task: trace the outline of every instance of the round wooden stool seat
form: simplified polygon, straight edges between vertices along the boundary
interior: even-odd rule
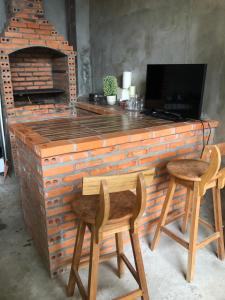
[[[208,170],[209,164],[208,162],[202,160],[192,159],[180,159],[182,160],[177,160],[169,162],[167,165],[167,169],[169,173],[173,176],[184,180],[193,181],[201,181],[201,176]]]
[[[110,193],[110,214],[108,223],[112,223],[125,220],[130,218],[133,214],[134,209],[136,200],[136,195],[130,191],[126,191],[122,192]],[[98,211],[99,201],[99,195],[79,195],[72,203],[72,207],[75,214],[77,218],[81,219],[85,222],[91,224],[95,224],[96,216]]]

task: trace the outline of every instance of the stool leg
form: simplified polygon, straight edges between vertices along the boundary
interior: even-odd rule
[[[162,210],[159,221],[157,225],[156,231],[152,242],[151,249],[153,251],[155,249],[159,242],[160,236],[161,227],[164,226],[166,221],[169,210],[170,204],[173,198],[174,192],[175,192],[176,184],[174,178],[171,178],[169,184],[168,190],[167,193],[166,198],[163,205]]]
[[[221,200],[221,194],[219,189],[215,188],[213,188],[213,200],[214,210],[215,228],[216,232],[218,232],[220,233],[220,237],[217,242],[217,250],[218,258],[222,260],[224,259],[224,241],[222,217]]]
[[[200,205],[201,201],[201,197],[199,196],[199,192],[198,183],[194,183],[193,200],[191,218],[190,239],[189,243],[188,260],[187,281],[190,282],[192,281],[194,275],[195,267],[196,256],[197,246],[198,231],[199,219]]]
[[[192,191],[189,187],[187,190],[187,194],[185,206],[185,214],[183,219],[182,228],[182,232],[183,234],[186,233],[187,229],[191,207],[192,201]]]
[[[118,276],[121,278],[124,272],[124,263],[121,257],[121,254],[123,254],[123,237],[122,232],[115,234],[116,242],[117,259],[118,271]]]
[[[96,233],[94,229],[93,228],[91,235],[91,241],[90,260],[89,272],[88,287],[88,300],[95,300],[96,298],[97,293],[98,277],[99,264],[100,246],[100,242],[97,243],[96,240]]]
[[[76,282],[74,273],[74,269],[78,270],[79,266],[82,249],[86,225],[84,222],[80,222],[78,226],[77,232],[76,239],[73,256],[71,268],[68,285],[67,290],[68,297],[72,297],[74,294],[75,286]]]
[[[149,300],[148,289],[146,279],[143,262],[140,245],[138,234],[138,233],[135,229],[134,233],[132,230],[129,231],[130,235],[131,243],[133,252],[136,269],[139,281],[139,286],[143,293],[142,299],[145,300]]]

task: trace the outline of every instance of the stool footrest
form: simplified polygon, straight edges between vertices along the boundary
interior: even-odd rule
[[[136,281],[138,282],[139,281],[138,276],[136,271],[128,259],[125,254],[121,254],[121,257],[124,262],[131,273]]]
[[[84,287],[79,274],[77,270],[73,268],[73,270],[76,281],[78,288],[83,300],[86,300],[87,299],[87,295]]]
[[[112,252],[108,254],[104,254],[100,256],[99,261],[101,263],[109,260],[117,256],[117,252],[115,251],[113,252]],[[81,261],[79,265],[79,268],[81,268],[85,267],[89,265],[90,258],[91,257],[88,256],[84,257]]]
[[[142,297],[143,293],[139,288],[138,290],[132,291],[134,292],[129,293],[126,295],[116,298],[112,299],[115,300],[127,300],[138,299],[136,298]]]
[[[197,244],[197,249],[200,249],[204,247],[214,241],[220,238],[220,232],[215,232],[215,233],[211,235],[211,236],[205,239],[201,242]]]
[[[209,223],[205,220],[199,217],[199,224],[203,226],[207,229],[214,232],[215,230],[215,226],[213,226],[213,225]],[[188,217],[190,220],[191,215],[190,213]]]
[[[215,227],[203,219],[201,218],[199,218],[199,223],[208,229],[214,232],[215,231]]]
[[[166,219],[165,225],[167,225],[174,222],[184,216],[186,214],[183,212],[181,212],[176,214],[170,218],[170,216],[169,216],[167,221]]]
[[[187,249],[189,249],[189,243],[175,234],[170,230],[164,227],[161,227],[161,231],[168,235],[168,236],[176,241],[181,245]],[[215,232],[215,233],[205,239],[201,242],[197,244],[197,249],[200,249],[204,247],[214,241],[220,238],[220,232]]]
[[[174,222],[175,221],[179,219],[185,215],[185,212],[180,212],[182,213],[179,213],[174,216],[170,219],[168,219],[165,223],[165,225],[167,225]],[[201,218],[199,218],[199,223],[208,229],[212,231],[215,231],[215,227],[203,219]],[[190,215],[187,217],[190,218]]]
[[[168,235],[168,236],[176,241],[181,245],[187,249],[189,249],[189,243],[175,234],[170,230],[164,227],[161,227],[161,231]]]

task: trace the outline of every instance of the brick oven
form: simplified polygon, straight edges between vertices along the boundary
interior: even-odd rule
[[[7,129],[9,124],[39,120],[51,119],[57,117],[68,117],[71,113],[71,106],[73,109],[76,98],[76,77],[75,54],[73,47],[69,46],[67,42],[44,17],[44,12],[42,0],[9,0],[7,1],[8,20],[4,31],[1,35],[0,42],[0,87],[4,114]],[[14,159],[14,167],[16,167],[15,152],[15,143],[14,136],[10,135],[10,139],[12,152]]]

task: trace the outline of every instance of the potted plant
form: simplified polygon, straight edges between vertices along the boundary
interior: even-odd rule
[[[118,86],[117,79],[115,76],[105,76],[103,80],[103,88],[104,94],[107,98],[107,103],[110,105],[114,105],[116,102],[116,98]]]

